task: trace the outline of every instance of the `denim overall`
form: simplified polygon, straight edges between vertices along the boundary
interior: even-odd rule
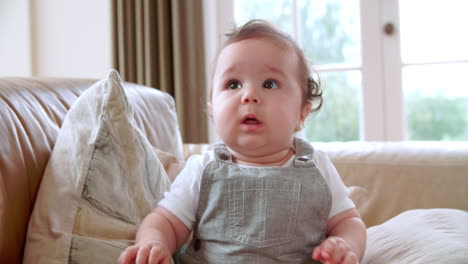
[[[291,167],[244,168],[234,164],[230,153],[224,144],[216,144],[214,150],[216,159],[205,168],[202,178],[194,232],[192,242],[176,257],[177,263],[316,263],[311,259],[312,250],[325,238],[327,221],[331,206],[332,197],[326,181],[314,164],[312,160],[314,150],[310,144],[298,138],[294,138],[296,156]]]

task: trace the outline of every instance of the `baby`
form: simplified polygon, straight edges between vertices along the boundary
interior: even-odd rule
[[[365,226],[353,203],[348,197],[348,191],[326,154],[313,148],[308,142],[296,137],[295,133],[301,130],[308,114],[319,109],[322,103],[322,94],[319,85],[312,77],[305,56],[292,39],[263,20],[252,20],[228,35],[228,39],[218,55],[208,105],[217,132],[222,141],[214,145],[213,150],[192,156],[156,208],[142,221],[136,236],[136,244],[123,251],[118,263],[172,263],[172,257],[178,263],[358,263],[364,253],[366,237]],[[184,245],[193,231],[193,236],[189,244]]]

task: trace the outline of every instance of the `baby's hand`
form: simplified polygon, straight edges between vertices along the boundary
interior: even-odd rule
[[[125,249],[120,255],[118,260],[118,264],[128,264],[132,263],[139,264],[172,264],[172,255],[168,247],[157,241],[151,240],[153,241],[146,241],[138,243]]]
[[[318,246],[314,250],[312,254],[312,259],[320,261],[325,264],[358,264],[358,259],[356,255],[347,241],[339,237],[330,236],[325,240]]]

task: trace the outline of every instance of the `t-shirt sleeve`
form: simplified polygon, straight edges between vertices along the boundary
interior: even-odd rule
[[[187,161],[186,165],[176,178],[172,184],[169,192],[165,192],[163,199],[158,204],[166,209],[176,216],[180,220],[191,230],[192,230],[195,220],[195,216],[197,207],[202,175],[206,166],[212,159],[213,155],[209,152],[205,152],[204,154],[191,156]]]
[[[349,197],[349,189],[345,185],[337,171],[335,167],[329,158],[326,153],[320,150],[315,150],[315,160],[317,167],[320,171],[327,182],[332,196],[332,205],[329,216],[329,219],[338,214],[348,209],[355,207],[354,203]]]

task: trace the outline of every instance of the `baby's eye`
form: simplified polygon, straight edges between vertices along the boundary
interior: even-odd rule
[[[227,87],[228,89],[232,90],[241,88],[242,86],[240,82],[235,80],[231,80],[233,81],[229,81]]]
[[[272,80],[268,80],[264,82],[263,87],[263,88],[270,89],[274,89],[279,87],[278,83],[276,81]]]

